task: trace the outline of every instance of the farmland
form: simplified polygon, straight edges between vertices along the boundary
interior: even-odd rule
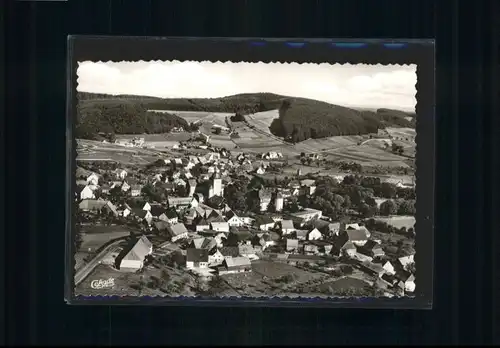
[[[147,164],[156,160],[166,153],[152,149],[136,148],[138,147],[131,148],[115,144],[103,143],[98,141],[79,139],[77,141],[78,145],[77,150],[77,161],[87,161],[91,162],[96,161],[106,161],[120,163],[128,165],[142,165]]]

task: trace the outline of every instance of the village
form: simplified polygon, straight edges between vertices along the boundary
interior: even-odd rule
[[[207,140],[197,136],[176,146],[177,155],[159,159],[145,166],[125,166],[115,163],[78,163],[76,196],[77,212],[75,283],[77,294],[103,293],[160,296],[293,296],[312,297],[361,296],[411,296],[415,290],[414,235],[414,202],[403,197],[414,198],[414,186],[382,182],[378,179],[349,174],[332,177],[302,175],[301,171],[282,179],[269,180],[264,174],[282,171],[289,161],[280,153],[271,151],[259,154],[233,153],[226,149],[211,146]],[[301,153],[301,160],[320,161],[319,155]],[[143,139],[135,138],[127,146],[145,147]]]

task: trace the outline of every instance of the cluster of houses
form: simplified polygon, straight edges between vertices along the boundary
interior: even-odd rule
[[[258,191],[260,213],[237,214],[231,207],[231,202],[223,202],[224,190],[231,182],[229,174],[236,170],[251,171],[256,170],[247,155],[241,154],[232,159],[225,149],[200,156],[189,156],[163,160],[165,165],[153,169],[142,178],[122,168],[106,173],[89,173],[77,168],[78,186],[77,198],[79,210],[85,213],[105,213],[121,219],[142,224],[146,230],[180,246],[176,256],[186,268],[196,271],[222,274],[252,271],[251,262],[271,253],[277,254],[278,262],[298,263],[338,257],[347,257],[359,263],[361,270],[372,275],[378,274],[379,281],[387,286],[403,286],[405,291],[414,291],[414,275],[404,269],[388,262],[382,266],[378,261],[385,256],[380,240],[373,239],[365,226],[328,221],[319,210],[308,208],[295,212],[284,212],[286,198],[300,194],[313,195],[316,189],[315,180],[293,180],[287,187],[277,188],[273,191],[263,188]],[[122,270],[135,271],[143,267],[145,258],[153,253],[153,245],[144,235],[125,249],[116,259],[116,267]],[[166,192],[166,200],[162,202],[149,201],[140,205],[133,205],[134,197],[143,196],[143,186],[147,183],[157,190]],[[113,204],[108,196],[114,190],[119,190],[130,199]],[[219,210],[209,206],[206,200],[220,196],[221,202]],[[262,158],[269,159],[280,158],[280,153],[269,152]],[[261,162],[256,171],[265,172],[267,163]],[[198,168],[196,176],[192,174],[194,166]],[[269,212],[269,204],[274,204],[274,209]],[[180,186],[184,195],[178,196]]]

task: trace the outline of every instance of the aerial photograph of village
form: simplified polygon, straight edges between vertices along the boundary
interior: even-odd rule
[[[84,61],[78,65],[77,109],[73,136],[76,158],[72,241],[74,245],[74,292],[75,296],[226,297],[266,298],[271,297],[309,298],[366,297],[413,297],[417,287],[415,257],[415,237],[416,65],[406,65],[250,63],[178,61],[98,62]]]

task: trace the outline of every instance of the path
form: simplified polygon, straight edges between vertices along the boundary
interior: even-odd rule
[[[101,262],[105,256],[114,251],[118,250],[118,245],[116,245],[124,240],[122,239],[115,241],[107,246],[100,252],[89,262],[78,270],[75,275],[74,281],[75,287],[81,283]]]

